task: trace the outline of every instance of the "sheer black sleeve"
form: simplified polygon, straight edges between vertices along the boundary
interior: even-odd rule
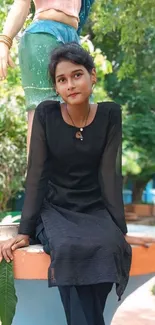
[[[43,108],[41,103],[37,108],[35,112],[32,130],[29,158],[28,163],[28,167],[26,181],[26,186],[24,203],[21,218],[19,229],[19,233],[22,234],[33,235],[35,228],[37,218],[40,211],[45,194],[47,189],[47,185],[49,176],[49,166],[48,168],[49,160],[49,155],[47,143],[45,133],[45,127],[44,116],[43,112],[42,115]]]
[[[121,110],[120,106],[114,103],[109,103],[111,106],[109,114],[109,119],[107,136],[105,148],[103,154],[101,161],[99,176],[100,183],[104,202],[105,206],[112,217],[114,221],[124,234],[127,234],[127,230],[125,218],[122,189],[123,189],[122,182],[122,117]]]

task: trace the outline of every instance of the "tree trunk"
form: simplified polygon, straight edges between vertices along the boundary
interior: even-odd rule
[[[140,203],[142,201],[142,197],[143,191],[149,180],[149,179],[147,180],[137,180],[133,181],[133,186],[132,201],[134,203]]]
[[[126,176],[123,176],[123,185],[124,187],[127,183],[129,178],[128,175],[124,175]]]

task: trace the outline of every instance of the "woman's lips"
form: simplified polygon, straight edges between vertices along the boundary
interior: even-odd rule
[[[75,97],[80,93],[73,93],[68,96],[69,97]]]

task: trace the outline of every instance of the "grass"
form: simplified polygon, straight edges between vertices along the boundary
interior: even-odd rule
[[[155,285],[154,285],[151,290],[152,294],[155,295]]]

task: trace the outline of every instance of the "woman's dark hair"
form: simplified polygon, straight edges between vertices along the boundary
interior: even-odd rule
[[[51,55],[49,67],[49,74],[50,78],[55,85],[55,73],[58,62],[59,63],[64,60],[72,62],[76,64],[82,65],[86,68],[89,73],[91,73],[92,69],[95,68],[94,62],[92,57],[89,53],[89,52],[83,49],[79,44],[75,43],[71,42],[73,43],[67,43],[60,46],[53,50]]]

